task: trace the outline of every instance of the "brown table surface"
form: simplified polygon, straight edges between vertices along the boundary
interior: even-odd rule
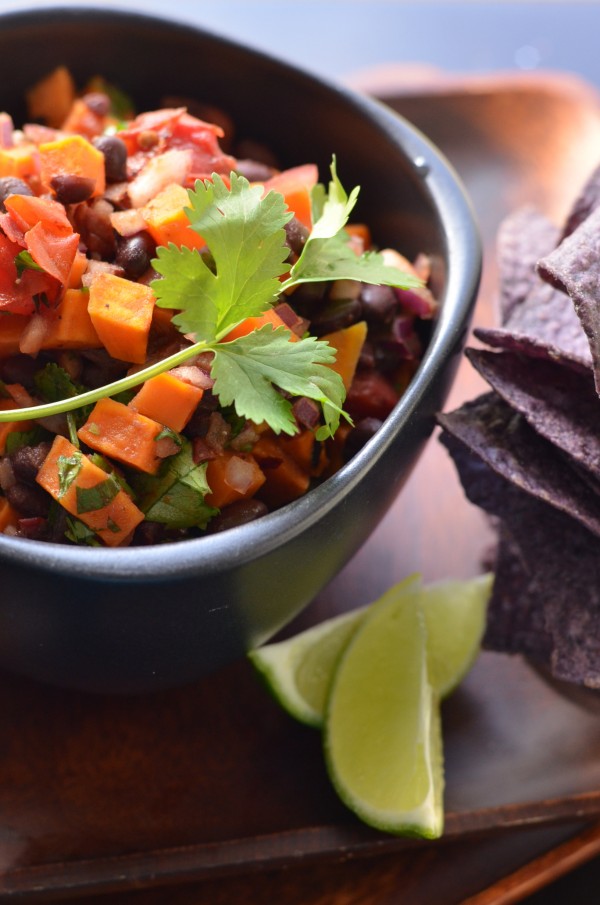
[[[325,775],[318,733],[294,723],[271,700],[243,661],[192,687],[141,698],[96,697],[48,688],[9,675],[0,676],[0,719],[6,728],[0,746],[0,901],[111,901],[115,903],[280,903],[284,905],[417,905],[467,902],[485,905],[514,902],[596,854],[600,832],[600,733],[597,717],[550,688],[521,661],[484,653],[463,686],[444,706],[447,831],[440,843],[419,843],[385,836],[360,825],[335,797]],[[492,323],[495,280],[493,241],[500,218],[517,204],[532,201],[559,217],[578,188],[564,174],[576,172],[580,182],[593,164],[600,132],[597,96],[578,82],[563,78],[427,79],[415,87],[405,70],[396,70],[362,78],[361,87],[375,93],[416,122],[441,146],[464,179],[479,217],[487,255],[476,323]],[[288,631],[368,601],[410,572],[421,571],[426,579],[476,575],[492,535],[482,515],[465,502],[450,462],[434,437],[394,507],[365,547]],[[447,406],[477,393],[479,381],[464,363]]]

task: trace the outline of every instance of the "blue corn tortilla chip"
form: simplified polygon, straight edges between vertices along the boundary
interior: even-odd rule
[[[527,423],[524,417],[515,411],[494,393],[489,393],[465,404],[454,412],[438,415],[438,421],[446,433],[451,435],[469,449],[496,473],[529,496],[543,501],[553,508],[566,513],[600,538],[600,499],[591,494],[587,484],[551,444],[538,435]]]
[[[591,353],[597,388],[600,393],[600,207],[594,210],[554,251],[538,263],[538,271],[551,287],[568,294],[587,337]]]
[[[494,391],[515,411],[519,412],[537,433],[571,458],[581,478],[590,484],[589,475],[600,481],[600,406],[591,369],[581,372],[565,366],[561,362],[538,359],[527,359],[512,351],[494,352],[482,349],[467,349],[466,354],[472,364]],[[593,484],[593,490],[598,493],[600,486]]]
[[[533,336],[515,334],[504,328],[488,328],[476,327],[473,332],[475,337],[492,348],[505,349],[520,353],[528,358],[558,361],[573,369],[584,373],[590,371],[591,365],[591,355],[587,341],[584,334],[585,343],[582,351],[583,355],[574,354]]]
[[[556,288],[539,279],[522,304],[518,305],[504,325],[505,330],[516,336],[532,337],[546,344],[584,361],[590,361],[590,351],[588,339],[571,301],[561,288]]]
[[[486,626],[481,645],[487,649],[512,654],[519,654],[546,666],[550,665],[554,646],[552,636],[547,630],[544,609],[545,600],[536,590],[531,573],[523,559],[520,549],[502,522],[498,530],[498,544],[494,567],[494,586],[488,609]]]
[[[486,648],[509,653],[519,653],[547,667],[556,678],[596,689],[600,687],[600,539],[567,514],[528,494],[493,470],[455,436],[442,432],[441,439],[453,458],[467,498],[500,521],[498,554],[484,640]]]
[[[537,261],[556,247],[559,239],[559,230],[548,218],[531,205],[518,210],[504,219],[499,228],[497,239],[497,254],[499,278],[499,291],[498,304],[501,323],[505,323],[511,315],[516,307],[524,302],[533,286],[539,278],[536,271]]]
[[[600,204],[600,165],[591,174],[586,181],[580,193],[573,204],[567,217],[561,233],[560,240],[561,241],[575,231],[590,215]]]

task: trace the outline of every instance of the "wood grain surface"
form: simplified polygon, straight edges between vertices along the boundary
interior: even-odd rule
[[[593,856],[597,830],[589,825],[600,817],[600,730],[596,716],[564,697],[520,661],[486,653],[444,709],[447,832],[439,843],[416,843],[379,834],[360,825],[335,797],[325,772],[318,733],[293,723],[270,699],[244,661],[192,687],[141,698],[95,697],[43,687],[14,676],[0,675],[0,719],[6,728],[0,743],[0,901],[99,901],[218,905],[275,901],[281,905],[450,905],[470,899],[478,905],[515,902],[553,878],[548,859],[570,853],[563,866]],[[437,78],[420,90],[408,89],[404,73],[386,73],[388,81],[364,85],[414,121],[440,145],[465,181],[480,221],[486,252],[481,298],[474,318],[479,325],[494,322],[494,236],[500,219],[517,204],[533,201],[558,218],[587,174],[600,142],[600,118],[596,96],[572,79],[532,79],[447,83]],[[421,571],[426,579],[477,574],[492,535],[482,515],[465,502],[451,464],[434,437],[398,501],[366,546],[287,632],[367,602],[410,572]],[[480,381],[465,363],[461,369],[448,406],[476,394]],[[507,877],[523,877],[527,870],[528,881],[512,887],[513,898],[505,900]]]

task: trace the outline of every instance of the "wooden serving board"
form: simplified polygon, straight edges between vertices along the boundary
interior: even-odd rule
[[[447,823],[445,837],[437,843],[412,842],[380,834],[361,825],[338,801],[326,777],[318,733],[294,723],[271,700],[244,661],[191,687],[140,698],[90,696],[45,687],[14,676],[0,675],[0,901],[89,901],[110,893],[115,903],[220,903],[276,901],[285,905],[380,905],[401,901],[410,905],[449,905],[471,897],[533,859],[572,839],[600,816],[600,727],[596,716],[561,696],[519,660],[484,653],[463,686],[444,706]],[[563,214],[600,150],[600,114],[596,94],[576,81],[558,76],[449,81],[435,74],[414,85],[404,70],[365,74],[358,84],[409,117],[440,145],[465,181],[480,220],[487,257],[476,323],[492,324],[495,283],[494,234],[502,216],[518,204],[533,202],[557,217]],[[292,631],[371,600],[410,572],[421,571],[427,580],[477,574],[491,534],[481,514],[465,502],[451,464],[434,437],[393,509],[358,555],[288,631]],[[448,407],[479,392],[479,380],[464,363]],[[538,885],[547,882],[548,872],[540,871]]]

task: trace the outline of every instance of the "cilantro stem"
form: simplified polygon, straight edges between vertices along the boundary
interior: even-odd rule
[[[8,421],[12,422],[43,418],[68,412],[135,387],[147,380],[183,363],[201,352],[205,351],[210,347],[205,341],[201,341],[135,373],[93,390],[87,391],[76,396],[53,402],[23,408],[0,411],[0,423]]]

